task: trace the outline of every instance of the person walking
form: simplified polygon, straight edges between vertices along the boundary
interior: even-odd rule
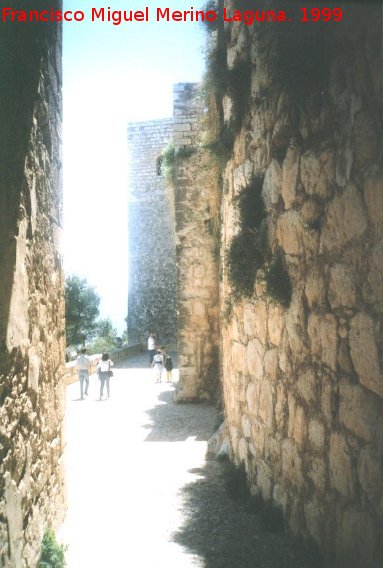
[[[110,398],[110,377],[113,376],[113,372],[111,369],[113,363],[110,359],[108,353],[103,353],[102,357],[97,366],[97,371],[100,381],[100,393],[99,400],[102,400],[103,397],[104,387],[106,383],[107,397]]]
[[[166,372],[167,383],[168,382],[172,383],[172,376],[173,364],[172,359],[170,355],[166,353],[164,356],[164,365]]]
[[[149,365],[152,365],[154,356],[156,353],[156,347],[155,334],[151,333],[150,332],[148,339],[148,344],[147,348],[149,355]]]
[[[79,379],[80,385],[80,395],[82,401],[84,398],[84,393],[87,397],[89,386],[89,373],[91,365],[91,360],[86,354],[86,350],[84,347],[81,351],[81,355],[78,356],[76,360],[76,365],[78,372]],[[84,389],[84,382],[85,384],[85,392]]]
[[[163,366],[164,359],[162,353],[158,350],[156,354],[154,355],[153,359],[152,366],[155,370],[156,382],[161,382],[161,378]]]

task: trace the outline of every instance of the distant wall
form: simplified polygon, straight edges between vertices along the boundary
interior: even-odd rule
[[[176,281],[174,229],[166,183],[161,171],[160,155],[172,137],[172,118],[128,124],[129,159],[129,281],[128,304],[128,335],[130,344],[144,343],[150,331],[155,332],[161,343],[174,343],[176,335]]]

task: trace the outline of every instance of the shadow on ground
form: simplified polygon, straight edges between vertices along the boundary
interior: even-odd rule
[[[177,404],[173,402],[174,392],[174,387],[170,390],[161,392],[158,396],[159,403],[151,409],[146,412],[150,421],[145,427],[152,429],[144,441],[152,442],[159,441],[164,442],[184,441],[188,440],[203,441],[207,441],[214,432],[216,421],[216,412],[215,407],[206,403],[182,404]]]
[[[186,520],[184,526],[171,536],[173,540],[187,548],[190,553],[196,554],[204,559],[203,568],[325,568],[315,552],[307,549],[282,534],[273,534],[264,530],[262,512],[248,512],[246,502],[230,497],[227,491],[227,482],[230,476],[230,463],[208,459],[205,466],[198,471],[199,479],[185,486],[182,490],[180,496],[183,503],[183,513]]]

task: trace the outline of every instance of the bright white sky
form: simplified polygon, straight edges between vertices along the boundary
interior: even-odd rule
[[[168,6],[174,10],[199,9],[205,4],[201,0],[188,4],[183,0],[176,1],[114,0],[64,0],[64,10],[84,10],[88,21],[67,23],[64,27],[63,63],[64,73],[64,263],[66,274],[77,274],[87,279],[101,297],[101,317],[110,316],[120,335],[126,327],[128,277],[127,178],[128,166],[126,132],[127,122],[172,116],[172,84],[178,82],[192,82],[201,80],[204,62],[203,54],[204,32],[198,22],[155,22],[156,6]],[[104,6],[117,10],[138,10],[148,6],[152,22],[124,22],[118,27],[107,21],[90,22],[91,7],[100,8]]]

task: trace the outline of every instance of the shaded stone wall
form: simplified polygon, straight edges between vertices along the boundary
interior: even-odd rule
[[[316,542],[327,559],[326,566],[375,567],[382,565],[383,495],[383,277],[382,58],[381,6],[373,4],[356,4],[348,9],[346,23],[331,30],[316,45],[301,43],[301,52],[319,50],[326,67],[323,74],[293,75],[304,87],[297,92],[297,84],[284,83],[278,58],[289,56],[281,52],[282,39],[275,28],[246,29],[238,23],[227,29],[227,60],[232,67],[246,60],[252,70],[251,93],[239,133],[235,135],[234,149],[224,173],[222,248],[221,321],[228,301],[233,303],[232,314],[225,318],[222,334],[223,382],[226,415],[234,461],[244,464],[252,491],[282,507],[289,530]],[[259,272],[252,295],[234,303],[225,258],[232,239],[239,231],[236,198],[256,174],[263,177],[262,197],[266,208],[267,243],[271,254],[281,253],[292,284],[292,299],[288,308],[270,300]],[[232,110],[229,99],[223,101],[224,115],[229,121]]]
[[[61,29],[55,25],[2,24],[0,38],[0,120],[1,124],[0,155],[1,170],[0,185],[0,243],[1,251],[0,322],[0,566],[35,568],[38,559],[43,531],[49,526],[55,527],[63,517],[65,501],[63,464],[64,366],[65,341],[63,275],[59,244],[62,219],[61,170]],[[23,2],[23,8],[30,9],[33,2]]]
[[[179,354],[179,382],[177,386],[176,400],[182,401],[214,398],[217,394],[219,346],[218,263],[218,241],[217,228],[214,224],[214,216],[218,209],[216,195],[211,191],[217,171],[215,165],[207,153],[198,149],[202,129],[204,103],[197,84],[178,84],[174,90],[174,138],[176,149],[180,150],[193,151],[192,155],[186,159],[178,158],[175,165],[174,191],[177,267],[177,285],[178,331],[177,338]]]
[[[162,174],[159,161],[161,154],[172,137],[172,118],[134,123],[128,125],[129,161],[129,280],[128,305],[128,338],[130,344],[144,343],[150,331],[155,332],[161,344],[175,343],[176,329],[176,288],[175,245],[173,221],[165,179]]]

